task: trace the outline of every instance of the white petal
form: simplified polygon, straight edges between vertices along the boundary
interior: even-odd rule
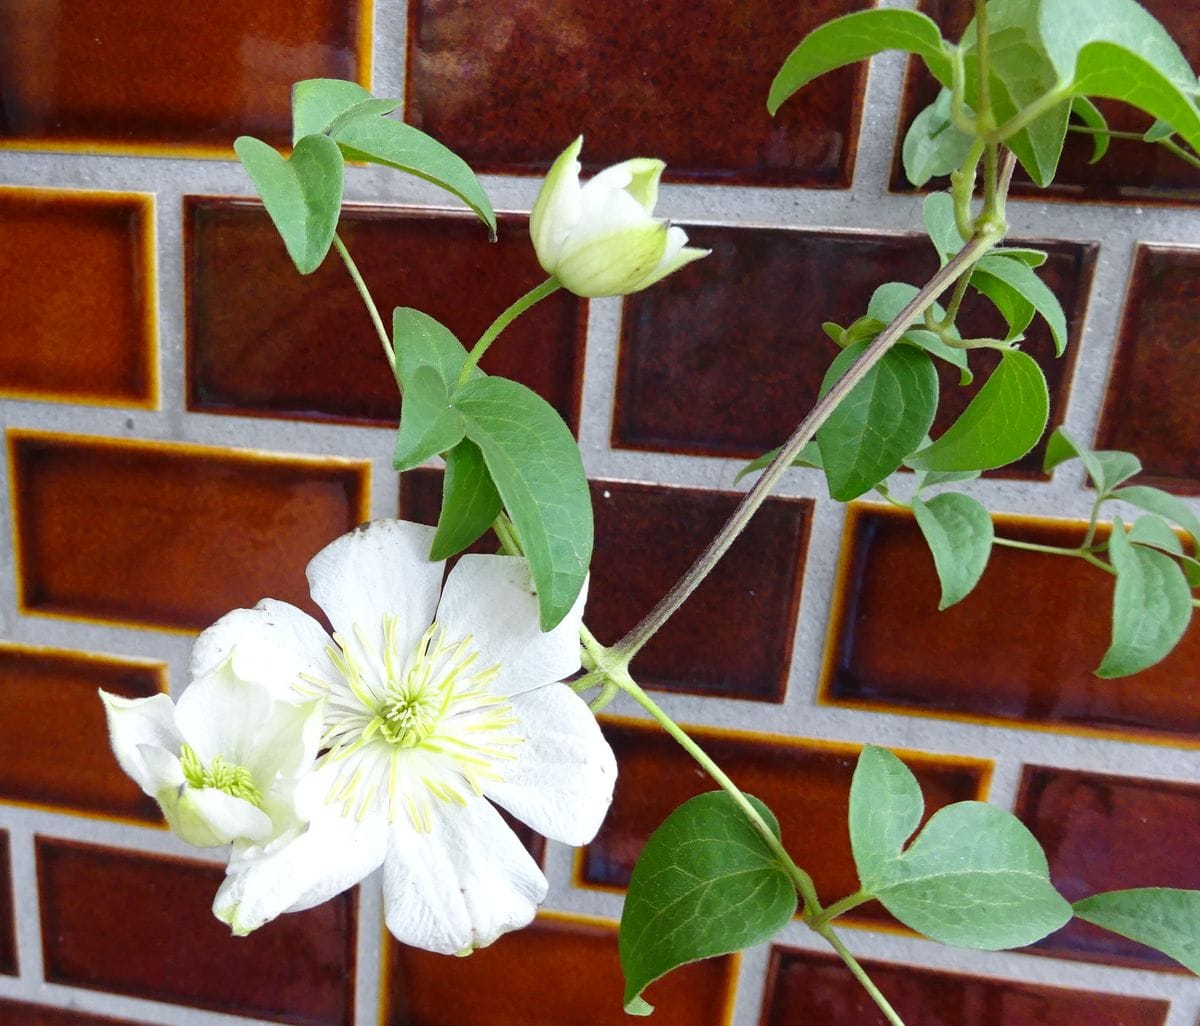
[[[198,847],[219,847],[240,839],[260,842],[268,840],[273,832],[271,820],[266,814],[247,801],[237,798],[215,788],[197,788],[184,785],[175,802],[162,802],[170,827],[184,840]]]
[[[318,752],[323,729],[324,699],[298,705],[286,702],[272,702],[267,718],[257,726],[250,751],[246,754],[242,763],[260,786],[273,780],[275,776],[293,777],[310,767]]]
[[[611,803],[617,768],[615,758],[587,704],[566,685],[556,684],[517,696],[511,700],[512,711],[521,723],[517,730],[525,739],[515,762],[498,765],[504,780],[485,784],[485,794],[542,835],[576,846],[588,843],[595,836]]]
[[[465,806],[436,801],[431,832],[417,833],[406,816],[398,816],[392,826],[384,870],[384,897],[387,928],[400,942],[449,955],[488,945],[502,933],[528,925],[549,888],[539,868],[494,808],[486,800],[472,797]]]
[[[175,724],[175,706],[166,694],[155,695],[148,698],[130,699],[101,691],[100,696],[105,705],[111,746],[122,770],[136,782],[146,794],[155,797],[158,781],[147,768],[143,754],[138,749],[143,746],[163,749],[176,755],[180,750],[182,738]]]
[[[478,670],[498,664],[501,669],[491,688],[499,695],[515,695],[565,678],[580,667],[579,629],[587,590],[586,581],[572,609],[557,627],[548,633],[541,632],[537,597],[526,559],[516,557],[468,554],[462,557],[448,577],[436,618],[446,631],[447,639],[452,642],[471,635],[479,652]]]
[[[362,880],[382,863],[387,849],[387,823],[382,807],[373,808],[361,819],[341,816],[341,806],[322,803],[314,809],[308,828],[295,835],[285,836],[265,846],[233,851],[226,877],[214,899],[213,915],[230,925],[234,934],[245,935],[284,912],[304,910],[326,901]],[[306,779],[302,788],[323,798],[336,774],[326,767]]]
[[[555,160],[536,197],[530,216],[530,236],[540,263],[546,273],[553,274],[561,253],[563,241],[571,228],[579,219],[581,189],[579,179],[581,167],[578,158],[583,142],[581,135]]]
[[[443,563],[427,560],[435,528],[397,520],[376,520],[338,538],[315,556],[306,569],[313,599],[323,609],[339,636],[352,648],[357,658],[374,668],[377,677],[382,678],[383,621],[385,616],[397,617],[396,645],[403,657],[411,652],[431,623],[443,575]],[[355,638],[356,624],[372,650],[366,652]]]
[[[712,251],[691,247],[686,247],[687,235],[682,229],[672,225],[668,231],[667,247],[654,270],[637,284],[635,291],[639,291],[652,285],[689,263],[709,255]]]
[[[643,232],[651,225],[657,225],[663,223],[652,218],[632,195],[622,189],[597,191],[589,193],[585,189],[580,220],[570,233],[564,244],[564,258],[580,248],[600,239],[605,239],[627,232]]]
[[[191,674],[194,679],[207,676],[233,656],[238,676],[268,686],[276,698],[294,701],[300,699],[294,688],[302,673],[327,681],[335,673],[324,650],[333,642],[317,621],[292,605],[265,598],[254,609],[237,609],[225,615],[201,634],[194,645],[191,660]]]
[[[146,777],[145,789],[163,804],[174,803],[177,799],[179,790],[186,783],[180,760],[171,752],[163,748],[147,744],[137,745],[137,753],[145,767]]]
[[[184,739],[194,750],[205,766],[218,756],[239,766],[245,766],[254,755],[254,738],[267,718],[272,704],[271,696],[265,687],[237,678],[228,661],[214,673],[190,683],[180,698],[176,708],[176,723]]]

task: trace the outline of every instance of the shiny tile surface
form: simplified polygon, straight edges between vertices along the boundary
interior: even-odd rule
[[[862,959],[863,966],[905,1022],[922,1026],[1068,1026],[1163,1026],[1170,1006],[1167,1001],[1008,981]],[[883,1022],[879,1010],[835,956],[777,947],[772,950],[767,990],[763,1005],[762,1026],[875,1026]]]
[[[846,828],[849,789],[858,747],[769,735],[756,735],[688,728],[693,737],[744,791],[766,802],[779,820],[783,842],[798,864],[811,874],[825,904],[854,892],[858,886]],[[613,805],[596,839],[582,851],[578,865],[580,883],[623,889],[646,840],[672,810],[689,798],[715,788],[678,744],[655,727],[631,721],[603,718],[602,725],[620,766]],[[926,801],[927,816],[950,802],[985,798],[991,763],[982,759],[958,759],[921,753],[900,753],[920,782]],[[856,920],[894,923],[878,904],[870,902],[850,914]]]
[[[129,442],[87,437],[10,431],[8,437],[10,486],[15,509],[21,607],[26,611],[181,630],[200,630],[232,608],[252,605],[266,595],[312,610],[303,568],[320,547],[367,518],[368,465],[360,461],[290,457],[185,445]]]
[[[1080,560],[996,546],[980,584],[961,603],[939,613],[940,589],[931,556],[912,517],[883,507],[863,505],[853,509],[848,520],[822,689],[824,703],[1108,734],[1138,740],[1200,743],[1200,694],[1183,684],[1200,655],[1200,628],[1190,627],[1179,647],[1161,663],[1127,680],[1102,680],[1093,674],[1110,642],[1112,578]],[[997,535],[1022,541],[1063,546],[1079,545],[1086,525],[1074,521],[997,516]]]
[[[1056,179],[1047,190],[1034,186],[1019,168],[1013,182],[1012,195],[1066,198],[1074,200],[1200,203],[1200,172],[1161,146],[1114,138],[1106,155],[1097,164],[1090,164],[1094,144],[1089,136],[1069,132]],[[1162,23],[1194,68],[1200,65],[1200,2],[1196,0],[1140,0],[1141,5]],[[900,160],[900,149],[904,135],[916,114],[935,98],[939,87],[918,60],[909,60],[891,184],[894,191],[910,191]],[[917,8],[938,22],[946,39],[957,42],[972,16],[972,6],[952,0],[918,0]],[[1103,100],[1098,102],[1112,130],[1144,132],[1154,119],[1122,103]]]
[[[131,1020],[112,1018],[80,1011],[71,1011],[11,1000],[0,999],[0,1021],[9,1026],[140,1026]]]
[[[335,252],[311,277],[298,276],[265,212],[254,202],[190,197],[185,206],[188,303],[188,404],[199,411],[383,424],[396,424],[400,404],[396,386],[360,297]],[[531,247],[525,215],[500,215],[498,243],[489,244],[485,227],[472,215],[394,207],[351,207],[343,214],[339,231],[382,312],[389,332],[393,307],[412,306],[430,314],[455,332],[468,348],[509,304],[545,278]],[[484,370],[518,380],[548,399],[573,428],[577,423],[587,303],[561,290],[521,317],[495,342],[482,362]]]
[[[167,690],[167,668],[165,663],[127,660],[59,650],[0,644],[0,702],[5,710],[6,733],[3,758],[0,762],[0,799],[88,814],[99,814],[157,824],[162,822],[157,804],[120,770],[110,750],[104,709],[97,696],[97,688],[129,698],[144,698]],[[48,715],[48,710],[69,710],[70,715]]]
[[[1200,314],[1200,249],[1142,245],[1137,248],[1096,444],[1103,448],[1117,448],[1135,452],[1144,464],[1143,481],[1183,494],[1200,494],[1200,448],[1188,442],[1200,436],[1200,415],[1189,384],[1200,371],[1200,360],[1195,343],[1195,326]]]
[[[367,80],[369,51],[359,38],[368,27],[371,0],[312,0],[303,4],[274,0],[248,7],[239,0],[212,0],[204,4],[146,4],[141,0],[73,0],[69,6],[30,0],[7,0],[0,4],[0,144],[23,148],[188,153],[229,155],[234,137],[247,132],[281,146],[290,143],[290,89],[293,82],[310,76]]]
[[[782,61],[806,33],[825,20],[870,6],[862,0],[823,0],[783,7],[765,0],[748,0],[739,4],[662,2],[650,5],[631,0],[617,0],[603,5],[573,0],[548,5],[498,0],[481,19],[467,0],[424,0],[411,4],[406,120],[446,143],[479,170],[524,173],[543,172],[572,139],[583,132],[587,165],[594,169],[639,155],[663,158],[674,180],[847,187],[851,174],[863,84],[862,69],[845,69],[825,76],[771,119],[765,108],[769,86]]]
[[[543,914],[530,928],[507,935],[467,958],[453,959],[387,941],[388,984],[384,1023],[388,1026],[621,1026],[629,1021],[622,1008],[623,980],[617,957],[615,922]],[[737,962],[729,956],[691,964],[647,987],[646,997],[655,1007],[654,1020],[668,1026],[725,1026],[728,1022]]]
[[[15,934],[15,918],[9,835],[6,831],[0,830],[0,973],[8,975],[17,975],[18,965]]]
[[[149,408],[157,404],[157,380],[153,197],[142,194],[0,187],[0,281],[4,297],[4,316],[0,320],[0,396]],[[6,8],[0,3],[0,23]]]
[[[246,938],[236,938],[211,914],[211,901],[224,876],[222,867],[38,837],[37,856],[42,905],[43,953],[48,981],[273,1020],[296,1026],[349,1026],[353,1018],[354,939],[355,903],[350,893],[303,913],[286,914]]]
[[[706,226],[689,230],[691,242],[714,252],[650,289],[625,300],[612,444],[619,447],[750,458],[781,444],[816,400],[821,379],[838,350],[819,327],[826,319],[847,325],[863,313],[876,286],[891,280],[921,284],[938,268],[928,241],[914,236],[885,236]],[[1090,244],[1049,243],[1045,278],[1065,307],[1072,344],[1063,358],[1055,359],[1049,333],[1040,320],[1031,325],[1024,348],[1037,359],[1047,375],[1052,397],[1051,422],[1064,410],[1096,252]],[[943,392],[934,434],[948,426],[997,363],[994,353],[972,355],[976,384],[958,389],[957,374],[942,373]],[[978,334],[1003,334],[1003,322],[987,302],[973,296],[964,304],[961,324],[978,325]],[[1004,473],[1021,478],[1040,475],[1041,446]]]
[[[1041,843],[1048,858],[1053,883],[1068,900],[1075,901],[1097,892],[1144,887],[1200,888],[1196,856],[1200,841],[1200,786],[1031,765],[1023,773],[1015,810]],[[1158,952],[1082,921],[1075,920],[1037,944],[1035,950],[1057,956],[1142,968],[1184,971],[1178,964]]]
[[[637,656],[632,668],[639,682],[647,687],[765,701],[784,700],[811,514],[811,501],[771,498],[766,502],[726,558]],[[600,642],[611,645],[631,629],[680,578],[737,505],[739,494],[601,480],[590,482],[596,534],[585,620]],[[442,471],[428,469],[405,475],[402,484],[401,515],[435,524],[441,506]],[[475,550],[497,551],[490,532]],[[760,552],[772,552],[771,561],[755,558]]]

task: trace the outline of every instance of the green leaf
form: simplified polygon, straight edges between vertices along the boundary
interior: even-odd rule
[[[446,454],[446,466],[443,484],[443,501],[436,531],[429,556],[430,560],[443,560],[464,550],[485,533],[501,512],[502,504],[479,447],[464,438]]]
[[[1128,535],[1128,540],[1133,543],[1145,545],[1159,549],[1176,556],[1184,554],[1181,541],[1167,522],[1157,515],[1147,514],[1137,518],[1131,526]]]
[[[820,450],[815,440],[811,440],[802,447],[799,454],[792,460],[791,467],[822,468],[822,463]],[[782,447],[776,448],[758,457],[740,469],[734,479],[735,484],[741,481],[745,476],[763,469],[772,462]]]
[[[978,262],[976,274],[983,272],[999,280],[1017,292],[1036,309],[1049,326],[1055,345],[1056,355],[1062,355],[1067,343],[1067,322],[1061,306],[1054,294],[1026,264],[1019,260],[989,254]]]
[[[1163,952],[1196,974],[1200,974],[1200,891],[1166,888],[1140,888],[1094,895],[1074,903],[1074,913],[1078,918]]]
[[[1013,341],[1021,337],[1036,313],[1034,305],[1019,291],[978,266],[972,273],[970,283],[979,292],[988,298],[1004,318],[1008,327],[1006,341]]]
[[[954,483],[978,479],[982,474],[979,470],[952,472],[923,471],[916,471],[916,493],[926,488],[941,484]]]
[[[862,887],[907,926],[944,943],[990,951],[1032,943],[1068,922],[1072,909],[1050,884],[1046,858],[1034,836],[1008,811],[979,802],[958,802],[937,812],[905,850],[902,846],[921,820],[924,805],[916,779],[900,760],[884,749],[865,745],[851,785],[849,819],[852,848]]]
[[[1132,486],[1110,492],[1110,498],[1127,502],[1140,509],[1160,515],[1184,528],[1192,537],[1194,549],[1200,545],[1200,520],[1184,501],[1169,493],[1159,489],[1147,486]]]
[[[940,264],[944,266],[962,247],[964,243],[958,231],[954,210],[954,201],[948,192],[936,192],[928,194],[924,201],[922,211],[924,226],[938,254]]]
[[[234,143],[235,152],[250,176],[298,271],[302,274],[310,274],[321,264],[332,242],[341,208],[343,181],[343,160],[338,147],[325,135],[307,135],[296,144],[290,159],[285,159],[270,146],[250,136],[241,136]]]
[[[1027,453],[1041,436],[1048,418],[1049,400],[1044,376],[1035,360],[1016,349],[1001,351],[1001,362],[955,423],[932,444],[910,455],[904,462],[916,470],[954,471],[984,470],[1006,465]]]
[[[619,933],[619,955],[626,982],[624,998],[626,1012],[646,1015],[652,1008],[639,998],[645,987],[671,970],[692,961],[736,951],[769,939],[791,920],[797,908],[796,890],[785,870],[730,795],[720,791],[698,795],[674,810],[648,840],[629,882]],[[758,799],[747,796],[778,838],[779,832],[775,817]]]
[[[830,321],[822,322],[821,327],[825,334],[840,347],[842,343],[843,334],[846,330],[835,322]]]
[[[969,368],[967,350],[949,346],[932,332],[922,329],[911,329],[899,338],[901,343],[911,345],[928,353],[959,369],[959,385],[969,385],[973,379],[973,375]]]
[[[931,178],[946,175],[956,170],[964,163],[973,143],[973,138],[957,129],[951,117],[951,91],[942,88],[935,101],[917,115],[905,136],[902,149],[902,158],[906,176],[911,184],[917,187],[925,185]]]
[[[1096,459],[1094,452],[1080,442],[1062,426],[1058,426],[1050,436],[1047,442],[1043,463],[1043,469],[1047,474],[1062,463],[1071,459],[1078,458],[1083,462],[1087,473],[1098,491],[1104,492],[1104,473],[1102,464]]]
[[[437,185],[461,199],[486,223],[494,239],[496,230],[496,218],[489,199],[469,166],[452,151],[421,131],[399,121],[378,117],[374,118],[360,117],[349,121],[336,128],[332,136],[346,159],[370,162],[402,170]]]
[[[374,99],[367,90],[356,82],[333,79],[308,79],[296,83],[292,89],[293,145],[306,135],[328,133],[336,125],[357,116],[375,116],[389,113],[401,105],[399,99]]]
[[[445,383],[432,367],[422,366],[417,368],[406,384],[403,400],[400,422],[393,458],[393,466],[400,472],[422,464],[432,457],[457,445],[464,438],[465,426],[462,415],[452,405]]]
[[[782,103],[811,80],[833,69],[894,49],[918,54],[942,84],[949,84],[950,72],[949,49],[936,24],[929,17],[914,11],[875,9],[854,13],[826,22],[808,34],[787,58],[771,84],[767,105],[773,116]]]
[[[593,546],[593,523],[589,492],[578,446],[557,412],[543,398],[519,383],[499,377],[478,377],[469,381],[452,394],[452,402],[465,418],[466,436],[479,447],[497,489],[521,539],[538,592],[542,629],[549,631],[570,611],[586,579]]]
[[[1108,150],[1111,139],[1108,129],[1107,122],[1102,113],[1086,96],[1075,96],[1071,104],[1071,114],[1076,117],[1086,126],[1097,131],[1091,136],[1093,144],[1093,153],[1089,162],[1094,164],[1100,160]]]
[[[1098,486],[1102,492],[1106,494],[1125,481],[1139,473],[1143,467],[1139,458],[1131,453],[1115,450],[1095,450],[1093,455],[1100,469],[1102,483]]]
[[[1048,255],[1045,251],[1030,248],[1018,247],[998,247],[991,251],[991,255],[1008,257],[1017,260],[1031,268],[1036,268],[1041,266],[1046,262]]]
[[[926,356],[914,347],[894,346],[872,367],[822,425],[816,435],[831,496],[838,501],[848,501],[868,491],[898,468],[903,459],[922,442],[934,418],[938,396],[937,373]],[[864,340],[847,347],[834,359],[821,385],[821,395],[826,394],[870,344]]]
[[[866,337],[873,337],[897,317],[918,293],[917,287],[905,282],[887,282],[876,288],[869,302],[867,316],[856,322],[872,326],[878,325],[878,329]],[[913,327],[902,336],[901,341],[923,350],[958,368],[960,372],[960,384],[968,384],[972,379],[967,352],[948,345],[932,332],[920,327]],[[942,317],[946,311],[935,303],[932,309],[934,317]],[[957,331],[950,329],[950,337],[958,337]],[[844,343],[855,339],[843,339]]]
[[[1109,554],[1117,577],[1114,592],[1112,642],[1096,672],[1097,677],[1108,678],[1127,676],[1154,665],[1171,652],[1186,630],[1192,614],[1191,592],[1183,571],[1169,555],[1131,543],[1120,520],[1115,520],[1109,539]]]
[[[407,389],[408,383],[418,368],[424,366],[434,368],[449,392],[456,387],[458,377],[467,358],[467,351],[451,331],[431,316],[413,308],[400,307],[393,310],[393,345],[396,362],[396,377],[402,389]],[[484,373],[475,368],[472,377],[482,377]]]
[[[917,523],[931,551],[941,586],[940,611],[962,600],[975,587],[982,575],[989,559],[994,536],[994,528],[990,514],[978,501],[960,493],[944,493],[926,501],[917,496],[912,498],[912,508]]]

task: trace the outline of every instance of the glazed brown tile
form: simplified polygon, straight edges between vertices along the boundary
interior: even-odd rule
[[[129,1020],[112,1018],[75,1010],[58,1009],[11,1000],[0,999],[0,1021],[9,1026],[145,1026]]]
[[[1093,675],[1110,643],[1112,578],[1081,560],[997,546],[978,586],[963,601],[939,613],[940,589],[931,557],[912,516],[880,506],[854,506],[847,524],[822,690],[825,703],[1111,735],[1135,739],[1194,743],[1200,740],[1200,696],[1188,683],[1200,654],[1200,628],[1191,627],[1177,649],[1162,662],[1128,680],[1103,680]],[[1073,547],[1082,541],[1086,525],[1081,522],[1004,516],[995,518],[997,536],[1044,544]]]
[[[1097,164],[1091,164],[1092,137],[1072,132],[1068,136],[1055,181],[1046,190],[1034,186],[1019,167],[1012,186],[1012,195],[1103,201],[1194,203],[1200,201],[1200,172],[1159,145],[1114,138],[1106,155]],[[900,153],[905,133],[916,114],[935,99],[939,87],[920,61],[910,58],[903,94],[891,184],[893,191],[903,192],[912,190],[904,174]],[[1194,68],[1200,63],[1200,1],[1196,0],[1142,0],[1142,5],[1163,24]],[[938,22],[946,39],[956,43],[972,17],[971,5],[952,0],[919,0],[917,8]],[[1131,107],[1110,100],[1097,101],[1112,130],[1144,132],[1154,120]],[[946,179],[935,179],[931,186],[937,188]]]
[[[584,157],[589,167],[600,167],[636,156],[661,157],[675,180],[848,187],[852,173],[865,66],[830,73],[785,105],[774,120],[766,112],[766,102],[771,79],[800,38],[825,20],[870,6],[865,0],[823,0],[784,6],[765,0],[728,4],[644,3],[622,0],[602,5],[576,0],[547,5],[504,0],[489,5],[489,17],[480,19],[465,0],[425,0],[410,5],[406,119],[450,146],[477,169],[510,173],[541,172],[581,132],[585,137]]]
[[[858,747],[777,736],[744,734],[689,727],[689,733],[743,790],[763,800],[779,820],[782,840],[797,863],[812,875],[822,900],[829,903],[859,889],[846,826],[850,783],[858,755]],[[671,811],[691,797],[717,788],[676,743],[656,726],[607,717],[601,722],[620,767],[613,805],[596,839],[579,853],[578,872],[581,884],[623,889],[647,839]],[[983,799],[990,776],[990,761],[905,752],[902,757],[923,787],[927,816],[953,801]],[[874,901],[855,910],[846,918],[877,924],[894,922]]]
[[[0,799],[84,813],[94,813],[158,824],[162,821],[157,806],[120,769],[110,751],[104,710],[97,696],[97,688],[129,698],[148,697],[167,690],[166,666],[162,663],[128,660],[50,649],[0,643],[0,700],[4,707],[7,727],[4,758],[0,765]]]
[[[194,446],[9,431],[8,436],[11,490],[19,564],[19,604],[24,611],[179,630],[200,630],[232,608],[252,605],[266,595],[291,602],[314,613],[303,572],[308,560],[325,544],[367,518],[368,464],[362,461],[292,457]]]
[[[763,701],[784,700],[812,506],[811,500],[770,498],[707,580],[638,655],[632,668],[639,682],[648,687]],[[736,507],[740,494],[601,480],[590,483],[596,533],[586,618],[590,630],[605,644],[612,644],[629,631],[680,578]],[[441,505],[442,471],[428,470],[403,476],[402,516],[435,524]],[[477,547],[477,551],[497,551],[490,533]],[[773,553],[769,561],[757,557],[762,552]]]
[[[255,5],[250,12],[240,0],[212,0],[204,5],[178,4],[146,6],[141,0],[77,0],[68,6],[21,2],[0,5],[0,145],[28,149],[82,149],[125,152],[159,152],[228,156],[235,136],[249,132],[282,147],[290,143],[290,88],[294,81],[318,76],[368,81],[370,0],[318,0],[300,5],[279,0]]]
[[[1178,783],[1030,765],[1023,773],[1015,810],[1045,848],[1053,883],[1068,900],[1075,901],[1099,892],[1145,887],[1200,888],[1196,854],[1200,841],[1200,785]],[[1178,963],[1149,948],[1079,920],[1072,920],[1067,926],[1037,944],[1033,950],[1050,955],[1143,968],[1184,971]]]
[[[1192,400],[1190,384],[1200,372],[1200,359],[1195,344],[1195,324],[1200,315],[1200,249],[1139,245],[1136,252],[1096,445],[1136,452],[1146,469],[1139,480],[1185,494],[1200,494],[1200,449],[1193,442],[1200,434],[1200,412]]]
[[[1086,1023],[1090,1026],[1163,1026],[1170,1007],[1167,1001],[986,978],[864,959],[861,963],[903,1020],[915,1026],[1060,1026]],[[878,1026],[883,1023],[882,1014],[836,956],[778,947],[772,949],[767,992],[763,1004],[762,1026]]]
[[[0,187],[0,279],[3,283],[5,315],[0,321],[0,396],[147,408],[157,404],[155,286],[153,256],[153,199],[149,195]]]
[[[712,226],[689,229],[693,244],[714,250],[710,256],[625,301],[612,444],[622,447],[749,458],[782,444],[816,400],[821,379],[838,350],[819,327],[827,319],[846,325],[864,313],[875,287],[893,279],[920,285],[938,269],[929,241],[915,236],[872,236],[784,229],[748,229]],[[1064,410],[1096,254],[1094,245],[1034,241],[1050,252],[1045,276],[1067,313],[1071,344],[1064,358],[1055,359],[1049,332],[1039,318],[1030,328],[1024,347],[1045,370],[1052,395],[1051,422],[1056,424]],[[942,372],[942,397],[934,434],[948,426],[999,361],[996,353],[971,354],[976,384],[957,388],[957,372]],[[1003,323],[990,305],[976,296],[965,302],[959,324],[981,335],[1003,334]],[[1041,445],[1003,474],[1024,477],[1040,475]]]
[[[0,974],[18,975],[18,963],[15,932],[15,920],[14,897],[9,846],[9,834],[5,831],[0,831]]]
[[[505,935],[489,947],[474,952],[469,958],[453,959],[397,944],[391,937],[386,938],[387,981],[385,1023],[390,1026],[621,1026],[629,1021],[622,1008],[623,980],[618,961],[616,924],[604,920],[571,918],[545,913],[528,928]],[[654,1019],[668,1026],[727,1026],[736,972],[736,959],[728,956],[690,964],[649,986],[645,998],[655,1006]]]
[[[188,407],[202,411],[395,425],[400,407],[397,389],[362,301],[336,253],[312,276],[298,276],[269,220],[257,202],[191,198],[186,202],[188,317]],[[500,215],[498,244],[488,244],[486,227],[472,215],[401,208],[351,207],[343,214],[339,230],[390,328],[390,310],[401,305],[421,309],[445,324],[469,347],[509,304],[545,278],[532,251],[525,215]],[[520,381],[545,397],[574,429],[577,423],[587,303],[561,290],[521,317],[495,343],[481,363],[485,370]]]
[[[291,1026],[349,1026],[353,1018],[355,908],[351,891],[308,911],[283,915],[247,937],[235,937],[211,913],[211,902],[225,874],[220,866],[38,837],[37,854],[46,981],[286,1022]]]

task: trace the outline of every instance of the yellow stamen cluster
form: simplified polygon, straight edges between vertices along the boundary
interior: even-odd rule
[[[222,756],[216,755],[206,768],[191,745],[185,743],[181,745],[180,760],[185,779],[195,788],[214,788],[234,797],[247,801],[258,809],[263,808],[263,798],[248,769],[239,765],[227,762]]]

